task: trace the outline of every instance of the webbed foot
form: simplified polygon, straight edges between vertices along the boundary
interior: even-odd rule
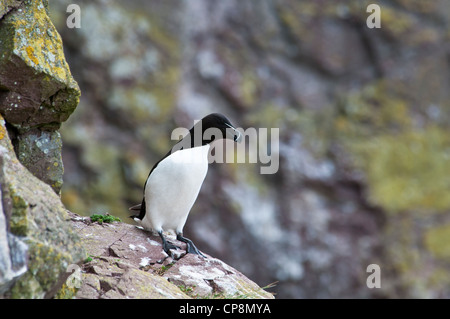
[[[202,253],[201,253],[191,240],[187,238],[183,237],[181,233],[178,233],[177,236],[177,240],[181,241],[185,243],[186,243],[186,253],[196,254],[205,258],[208,258]]]
[[[157,232],[162,240],[163,249],[166,254],[170,256],[171,256],[171,254],[170,250],[173,249],[178,250],[176,249],[181,249],[181,247],[177,246],[166,240],[164,236],[163,235],[162,231]]]

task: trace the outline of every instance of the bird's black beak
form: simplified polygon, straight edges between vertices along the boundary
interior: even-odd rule
[[[229,128],[230,129],[226,129],[226,134],[227,138],[232,139],[236,142],[239,142],[239,144],[242,140],[242,134],[234,127],[233,126],[226,123],[225,123]]]

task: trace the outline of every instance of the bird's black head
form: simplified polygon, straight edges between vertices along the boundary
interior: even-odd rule
[[[241,134],[231,123],[225,116],[219,113],[213,113],[206,116],[195,124],[193,128],[190,131],[191,135],[194,136],[194,140],[200,140],[200,137],[198,135],[201,131],[201,144],[204,145],[210,143],[215,140],[228,138],[236,142],[241,142]]]

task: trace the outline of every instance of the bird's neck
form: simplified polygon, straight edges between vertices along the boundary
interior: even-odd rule
[[[213,141],[209,140],[205,140],[197,133],[199,132],[195,132],[195,135],[193,129],[191,129],[188,134],[175,144],[171,151],[172,153],[178,150],[187,149],[204,146],[209,144]]]
[[[186,144],[189,145],[190,148],[199,147],[203,146],[210,143],[212,141],[203,139],[203,135],[202,132],[194,131],[194,129],[191,129],[189,132],[183,139],[186,139]]]

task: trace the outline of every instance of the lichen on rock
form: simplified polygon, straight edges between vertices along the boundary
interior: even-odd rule
[[[84,256],[83,248],[79,245],[77,235],[67,227],[67,213],[59,197],[62,184],[63,167],[61,157],[61,136],[57,131],[63,121],[67,120],[78,104],[80,93],[77,83],[72,76],[64,55],[61,38],[48,16],[46,0],[3,1],[0,5],[0,153],[1,208],[0,213],[4,222],[0,224],[0,232],[6,234],[7,243],[0,243],[0,254],[4,262],[0,262],[0,295],[9,298],[35,298],[52,297],[61,286],[66,274],[68,265],[80,262]]]
[[[6,203],[1,213],[7,216],[8,226],[4,231],[20,240],[28,247],[27,252],[13,251],[11,252],[19,255],[11,258],[25,258],[27,262],[27,271],[12,284],[11,289],[4,293],[6,297],[17,298],[40,298],[53,296],[60,287],[62,279],[68,276],[65,272],[68,265],[80,262],[84,256],[84,251],[79,242],[78,237],[68,226],[67,220],[68,216],[64,207],[59,198],[49,186],[34,176],[18,161],[9,138],[5,137],[0,140],[1,156],[3,160],[2,195],[1,202]],[[0,116],[0,127],[5,130],[5,121]]]
[[[0,112],[6,121],[16,132],[19,138],[12,140],[16,147],[20,149],[19,159],[33,174],[37,175],[54,188],[55,192],[59,193],[62,183],[62,162],[59,155],[52,151],[34,152],[33,146],[34,138],[28,139],[32,135],[45,135],[53,141],[56,148],[60,148],[61,140],[59,135],[53,133],[70,115],[79,103],[80,91],[77,83],[72,76],[64,55],[61,38],[47,14],[47,1],[35,0],[27,0],[20,3],[14,2],[14,10],[10,10],[1,18],[2,26],[0,30]],[[47,167],[43,172],[40,166],[34,164],[39,161],[46,162]],[[50,165],[56,161],[58,165]]]
[[[33,172],[35,176],[49,185],[59,194],[63,183],[62,178],[64,172],[61,154],[62,146],[61,134],[57,131],[44,131],[37,129],[31,129],[18,136],[16,143],[16,150],[19,161],[32,172]]]
[[[2,20],[2,27],[0,31],[0,40],[2,44],[0,48],[0,84],[2,88],[1,101],[1,111],[7,122],[19,128],[38,127],[60,123],[68,118],[78,104],[80,93],[77,83],[72,76],[68,65],[64,57],[61,38],[47,15],[46,6],[43,1],[27,0],[13,12],[6,15]]]
[[[73,59],[83,90],[83,106],[62,130],[67,178],[63,198],[71,210],[78,212],[106,211],[124,217],[128,206],[142,200],[142,187],[152,166],[170,147],[169,136],[172,129],[210,112],[223,112],[241,127],[280,127],[280,168],[275,176],[261,176],[249,165],[212,165],[185,229],[195,242],[242,270],[258,282],[280,281],[277,287],[280,297],[334,298],[339,297],[449,297],[448,229],[439,227],[449,223],[448,148],[449,99],[448,78],[448,16],[442,1],[399,0],[380,4],[382,28],[367,29],[367,7],[372,1],[221,1],[199,0],[181,5],[176,1],[102,1],[79,0],[83,10],[83,27],[75,30],[65,28],[65,9],[71,0],[53,2],[57,25]],[[367,289],[365,268],[374,262],[382,267],[382,289]],[[194,288],[180,283],[185,293],[195,295]],[[261,207],[258,229],[252,221]],[[226,191],[231,188],[249,191],[241,194]],[[110,280],[95,285],[108,287]],[[119,245],[114,245],[114,252],[121,254]],[[246,200],[261,204],[247,205]]]

